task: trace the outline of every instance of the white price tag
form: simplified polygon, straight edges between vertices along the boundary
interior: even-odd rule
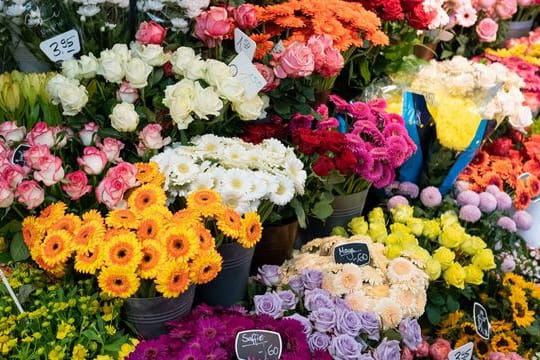
[[[235,50],[238,54],[243,53],[247,56],[249,60],[252,60],[256,50],[256,42],[249,37],[249,36],[239,29],[235,27],[234,32],[234,36]]]
[[[285,47],[282,41],[281,40],[276,43],[271,52],[271,54],[281,53],[285,51]]]
[[[229,66],[232,70],[233,76],[239,79],[244,86],[246,93],[247,98],[251,98],[258,94],[259,91],[266,85],[266,81],[256,68],[248,57],[243,53],[239,53],[231,62]]]
[[[79,38],[78,34],[76,30],[73,29],[68,31],[46,40],[40,43],[40,48],[43,52],[50,60],[54,62],[66,60],[70,59],[81,50]]]
[[[472,358],[474,345],[472,341],[452,351],[448,354],[448,360],[469,360]]]

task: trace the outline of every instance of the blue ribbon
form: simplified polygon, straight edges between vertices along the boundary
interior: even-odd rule
[[[416,103],[424,98],[415,100],[419,95],[408,92],[403,93],[402,115],[405,123],[405,126],[411,139],[413,140],[417,147],[417,151],[401,166],[399,173],[400,181],[407,181],[415,183],[418,183],[423,168],[424,158],[417,126],[418,123],[417,118],[417,114]],[[425,99],[424,101],[424,108],[425,106]]]
[[[338,114],[337,116],[336,114],[336,119],[339,121],[338,130],[341,133],[346,133],[348,129],[347,123],[345,119],[342,115]]]

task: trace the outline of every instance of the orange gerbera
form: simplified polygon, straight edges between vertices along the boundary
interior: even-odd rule
[[[199,239],[199,247],[201,251],[207,251],[211,249],[215,246],[215,240],[210,231],[200,223],[196,223],[193,229]]]
[[[139,271],[142,279],[151,279],[156,277],[164,260],[165,256],[164,252],[161,249],[162,247],[160,242],[155,240],[147,240],[142,242],[142,252],[143,254],[142,259],[139,265]]]
[[[180,210],[175,213],[174,214],[171,219],[171,223],[178,224],[178,225],[185,224],[191,224],[200,220],[201,214],[198,209],[185,208],[185,209]],[[216,206],[208,206],[205,211],[208,211],[208,208],[214,209]]]
[[[104,241],[106,242],[110,241],[113,237],[121,235],[128,235],[132,232],[130,230],[121,228],[108,228],[105,233],[105,236]]]
[[[137,229],[137,234],[138,238],[142,240],[151,239],[156,239],[159,233],[163,227],[163,222],[159,220],[159,218],[156,217],[152,218],[146,218],[141,220]]]
[[[256,42],[256,48],[254,56],[255,60],[259,60],[263,59],[266,55],[270,53],[274,47],[274,43],[268,39],[272,36],[267,33],[265,34],[250,34],[250,38]]]
[[[221,197],[219,193],[213,190],[209,189],[202,189],[193,192],[187,196],[187,204],[188,208],[193,209],[198,209],[198,208],[221,203],[222,201]]]
[[[285,16],[275,19],[275,23],[280,26],[286,28],[302,28],[302,27],[306,26],[306,22],[304,18],[300,16],[297,16],[291,15],[289,16]]]
[[[141,246],[134,233],[130,233],[125,235],[119,235],[112,237],[106,245],[104,256],[103,258],[107,265],[118,266],[123,268],[134,269],[138,266],[143,255],[141,250]]]
[[[81,219],[77,215],[73,214],[67,214],[58,218],[51,224],[50,228],[53,230],[65,230],[71,234],[74,234],[81,225]]]
[[[189,269],[187,263],[179,260],[176,260],[165,263],[163,267],[159,272],[156,279],[156,289],[166,297],[175,297],[184,292],[190,284]]]
[[[41,249],[40,254],[44,262],[49,266],[53,267],[59,264],[65,263],[71,254],[72,248],[70,243],[70,239],[71,235],[67,231],[63,230],[56,230],[47,234],[44,239],[41,245]]]
[[[101,267],[103,263],[103,259],[101,255],[100,246],[95,244],[90,250],[82,251],[77,251],[75,258],[74,268],[79,272],[89,274],[95,274],[97,270]]]
[[[135,212],[143,211],[144,210],[152,205],[165,206],[167,197],[164,191],[159,185],[151,184],[145,184],[133,190],[133,192],[129,195],[128,200],[128,204],[129,208]]]
[[[103,224],[97,221],[89,221],[81,224],[76,230],[74,234],[73,240],[74,246],[76,250],[84,251],[91,247],[101,243],[104,239],[105,235],[105,228]]]
[[[103,292],[114,297],[127,298],[133,295],[138,289],[140,285],[140,281],[134,273],[128,272],[122,267],[112,267],[108,268],[102,268],[98,277],[98,283]]]
[[[59,218],[64,215],[67,207],[65,203],[61,202],[57,202],[48,206],[40,212],[39,219],[43,224],[47,227]]]
[[[538,178],[534,175],[531,175],[526,179],[525,184],[532,198],[537,197],[540,193],[540,182]]]
[[[193,283],[198,284],[203,284],[207,283],[215,278],[222,269],[222,258],[220,254],[214,249],[209,251],[202,254],[195,259],[191,265],[190,277]]]
[[[471,166],[482,167],[484,167],[488,165],[489,161],[489,155],[486,151],[480,150],[482,151],[478,151],[474,157],[470,162]]]
[[[28,248],[30,249],[35,246],[41,241],[43,236],[45,232],[44,228],[40,226],[37,218],[33,216],[27,216],[22,223],[22,230],[23,240]]]
[[[165,178],[161,173],[158,164],[154,162],[149,162],[147,163],[135,163],[137,170],[136,179],[144,184],[149,183],[153,183],[159,185],[163,183]]]
[[[190,228],[185,228],[175,225],[168,228],[163,235],[163,239],[167,252],[169,258],[189,260],[196,254],[199,248],[199,239],[196,233]]]
[[[259,215],[255,212],[246,212],[242,221],[242,230],[241,235],[238,239],[238,242],[245,248],[250,248],[256,245],[257,242],[261,239],[262,233],[262,226]]]
[[[242,219],[238,213],[233,209],[228,207],[224,207],[222,211],[217,215],[217,223],[219,230],[223,232],[225,235],[235,239],[239,237],[242,231]]]
[[[514,201],[514,207],[519,210],[524,210],[528,208],[531,202],[531,196],[527,189],[522,186],[518,186],[516,189]]]
[[[116,228],[134,229],[137,228],[138,224],[137,218],[134,212],[128,209],[118,209],[112,210],[108,213],[106,220],[107,225]]]
[[[96,221],[101,223],[104,224],[104,220],[102,216],[97,210],[93,209],[87,211],[82,215],[82,219],[85,223],[86,222]]]
[[[503,181],[497,172],[493,171],[488,171],[488,172],[484,174],[478,182],[483,188],[484,188],[490,185],[494,185],[498,187],[501,191],[502,190],[504,185]]]

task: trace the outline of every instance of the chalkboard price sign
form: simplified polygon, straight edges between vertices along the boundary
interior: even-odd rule
[[[477,334],[482,338],[489,341],[490,335],[491,327],[486,309],[479,303],[475,302],[473,306],[473,312],[474,322]]]
[[[241,360],[277,360],[281,357],[282,349],[282,342],[280,334],[276,332],[264,330],[247,330],[245,331],[241,331],[237,334],[235,342],[235,350],[237,358]]]
[[[15,165],[24,166],[25,164],[23,155],[29,148],[30,150],[30,146],[26,144],[19,144],[13,153],[11,161],[11,163]]]
[[[336,263],[352,263],[360,266],[368,264],[370,262],[370,258],[369,249],[366,243],[349,243],[337,246],[334,249],[334,259]]]

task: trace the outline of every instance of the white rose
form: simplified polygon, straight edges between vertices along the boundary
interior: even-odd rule
[[[80,69],[78,61],[73,59],[74,60],[66,60],[62,62],[62,74],[68,78],[74,79],[78,78],[80,73]]]
[[[191,115],[192,109],[192,101],[186,98],[178,97],[171,100],[168,105],[171,117],[176,124],[179,129],[187,129],[188,125],[194,120]]]
[[[257,119],[260,115],[263,109],[264,105],[264,101],[258,96],[254,96],[254,97],[245,101],[239,102],[232,102],[232,109],[237,112],[242,120],[253,120]]]
[[[183,33],[187,33],[189,30],[189,23],[186,19],[182,18],[171,18],[170,21],[174,31],[179,31]]]
[[[127,45],[125,44],[115,44],[111,49],[111,51],[117,55],[117,56],[121,61],[121,62],[125,63],[131,58],[129,50]]]
[[[532,118],[532,114],[530,108],[525,106],[520,106],[520,108],[514,113],[509,116],[509,123],[516,129],[520,131],[525,132],[525,128],[529,126],[533,123]]]
[[[184,76],[187,70],[189,65],[193,62],[198,59],[193,49],[188,47],[179,47],[173,54],[170,59],[172,66],[173,73]]]
[[[193,110],[200,118],[204,119],[208,119],[208,115],[212,115],[217,116],[222,108],[223,107],[223,103],[216,92],[214,91],[212,87],[208,87],[203,89],[199,83],[196,83],[195,90],[196,93],[193,105]]]
[[[51,99],[53,103],[53,104],[57,105],[61,102],[58,96],[59,91],[67,84],[71,81],[71,80],[60,74],[57,74],[47,82],[47,87],[46,85],[47,92]]]
[[[241,82],[236,78],[232,77],[228,77],[223,80],[217,83],[216,89],[220,96],[221,96],[232,102],[241,102],[245,100],[245,89]]]
[[[208,84],[216,86],[219,83],[227,79],[232,77],[232,71],[228,65],[220,61],[213,59],[207,59],[206,62],[206,71],[204,79]]]
[[[123,64],[121,60],[113,51],[109,50],[105,50],[100,53],[99,66],[97,72],[98,74],[103,76],[107,81],[116,83],[120,84],[123,79],[125,74]]]
[[[187,68],[185,72],[185,76],[189,79],[194,80],[203,79],[205,78],[206,68],[206,62],[202,60],[197,59],[190,63]]]
[[[135,109],[133,104],[123,102],[116,105],[113,109],[112,114],[109,115],[111,122],[112,127],[117,130],[123,132],[131,132],[135,130],[139,122],[139,117]]]
[[[89,55],[82,55],[78,61],[80,70],[79,69],[79,74],[80,78],[87,79],[95,77],[98,69],[98,61],[92,53],[89,53]]]
[[[138,58],[131,58],[127,63],[125,69],[125,74],[126,80],[130,81],[130,86],[134,88],[142,88],[146,86],[148,77],[153,70],[152,66],[149,65],[142,60]]]
[[[170,107],[170,103],[173,99],[178,98],[182,98],[187,100],[185,101],[192,101],[195,96],[195,86],[194,82],[188,79],[182,79],[181,81],[173,85],[167,86],[165,90],[165,96],[163,100],[163,104]]]
[[[88,96],[87,91],[85,87],[81,85],[77,85],[73,83],[69,82],[64,85],[60,90],[59,88],[58,97],[62,105],[63,111],[63,115],[72,116],[78,114],[81,110],[86,104],[88,100]]]
[[[161,45],[153,44],[144,45],[134,42],[131,49],[133,55],[141,59],[149,65],[154,66],[161,66],[167,62],[168,56],[165,54]]]

